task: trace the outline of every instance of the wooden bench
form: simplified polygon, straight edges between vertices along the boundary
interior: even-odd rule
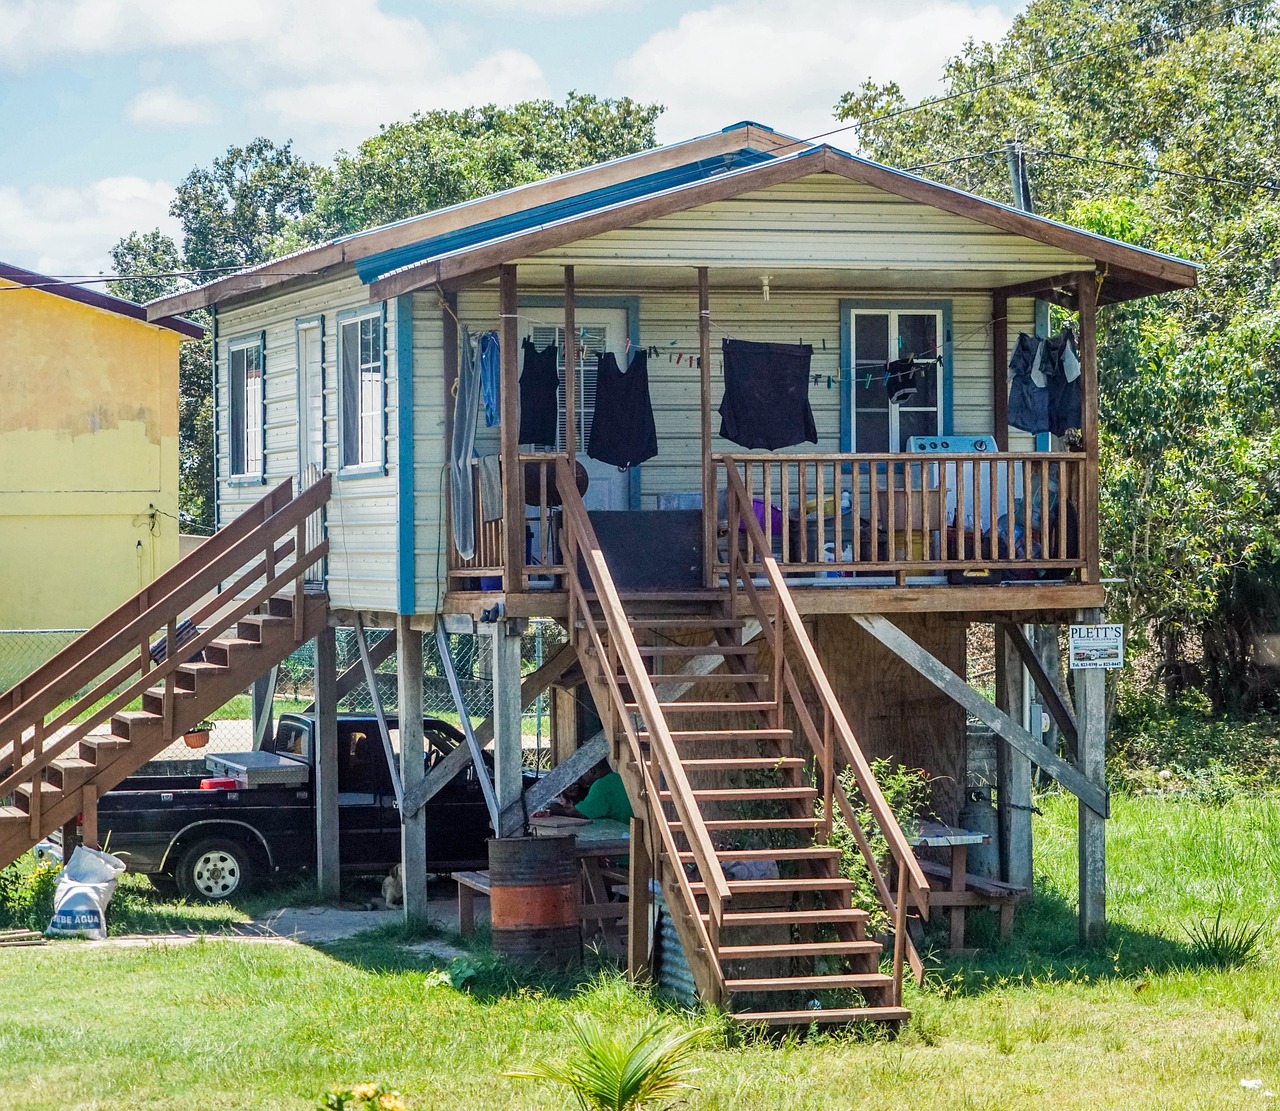
[[[999,910],[999,930],[1001,938],[1008,937],[1012,930],[1015,904],[1028,893],[1026,888],[965,872],[963,890],[953,880],[952,871],[947,865],[922,858],[918,863],[926,875],[946,881],[951,890],[931,890],[929,894],[930,907],[962,908],[969,907],[991,907]],[[956,940],[953,932],[953,948]]]
[[[464,871],[451,874],[457,885],[458,913],[458,933],[465,937],[474,933],[474,910],[476,895],[490,896],[491,887],[489,871]]]

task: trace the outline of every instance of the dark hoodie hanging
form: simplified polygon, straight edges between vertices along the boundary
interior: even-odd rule
[[[539,351],[531,340],[527,338],[523,342],[523,368],[519,383],[520,417],[518,442],[522,444],[553,445],[557,443],[558,387],[557,347],[553,344]]]
[[[656,430],[649,389],[647,366],[648,350],[636,350],[626,373],[622,372],[613,353],[598,354],[595,408],[587,448],[588,457],[625,469],[640,464],[657,454]]]
[[[719,410],[722,417],[720,435],[744,447],[775,450],[804,442],[817,443],[817,432],[808,396],[812,346],[724,339],[723,344],[724,366],[724,394]]]

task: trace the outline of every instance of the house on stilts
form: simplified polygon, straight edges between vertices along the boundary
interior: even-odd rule
[[[650,890],[660,891],[702,997],[773,1025],[900,1019],[903,964],[919,968],[905,918],[965,902],[964,875],[939,888],[937,864],[922,863],[877,786],[870,763],[882,755],[931,772],[937,815],[954,826],[964,803],[970,718],[996,736],[1001,880],[1011,889],[1031,885],[1030,789],[1033,766],[1080,799],[1080,924],[1086,942],[1104,933],[1105,722],[1102,672],[1081,672],[1071,713],[1039,660],[1032,627],[1100,621],[1097,309],[1195,284],[1193,264],[1063,225],[750,123],[339,239],[149,305],[155,320],[207,307],[214,321],[218,534],[0,702],[0,752],[20,756],[1,783],[0,864],[77,814],[224,698],[311,638],[317,639],[319,882],[336,890],[333,644],[335,626],[394,627],[399,671],[406,909],[425,907],[421,811],[438,776],[424,775],[419,716],[423,635],[483,635],[492,646],[495,815],[501,836],[522,835],[528,812],[607,752],[623,778],[636,815],[631,852],[630,966],[644,972]],[[558,729],[555,770],[522,800],[520,709],[534,690],[585,684],[601,725]],[[882,907],[897,926],[889,974],[827,838],[836,813],[854,822]],[[58,706],[96,679],[144,696],[141,712],[108,702],[114,742],[87,749]],[[549,675],[520,676],[522,624],[538,616],[562,623],[570,646]],[[996,701],[967,682],[967,633],[977,624],[996,630]],[[192,621],[206,662],[155,661],[148,644]],[[1041,346],[1050,302],[1075,313],[1075,345]],[[1029,698],[1053,715],[1068,759],[1029,728]],[[850,1005],[813,1012],[797,1002],[829,988],[852,991]],[[873,833],[887,844],[887,866],[869,855]],[[742,864],[777,864],[761,879]]]

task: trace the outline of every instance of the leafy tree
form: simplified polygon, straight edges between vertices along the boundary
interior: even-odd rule
[[[1193,0],[1033,0],[999,43],[970,43],[946,64],[943,94],[915,111],[896,85],[865,83],[839,100],[836,115],[857,124],[855,135],[865,154],[999,200],[1010,194],[1004,142],[1017,139],[1028,150],[1036,209],[1048,215],[1148,247],[1200,260],[1205,267],[1197,290],[1104,309],[1100,317],[1100,385],[1103,500],[1102,539],[1107,573],[1122,580],[1108,595],[1112,613],[1157,647],[1168,694],[1188,681],[1205,687],[1217,709],[1248,708],[1266,691],[1254,649],[1260,634],[1279,630],[1280,563],[1280,290],[1275,260],[1280,254],[1280,156],[1274,138],[1280,125],[1280,19],[1274,1],[1212,5]]]
[[[386,125],[350,154],[340,151],[333,165],[320,173],[314,218],[298,228],[316,240],[350,233],[643,150],[655,145],[654,123],[663,109],[658,105],[642,105],[628,98],[610,100],[571,91],[563,105],[548,100],[526,101],[507,108],[489,105],[461,110],[416,113],[407,121]]]

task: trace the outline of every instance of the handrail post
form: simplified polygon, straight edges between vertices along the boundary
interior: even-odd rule
[[[504,498],[504,592],[517,593],[524,590],[524,566],[525,515],[521,465],[519,459],[519,425],[520,419],[518,353],[518,318],[517,272],[514,264],[500,267],[500,282],[501,441],[502,475]]]
[[[908,895],[908,872],[905,861],[900,861],[898,872],[898,887],[894,918],[894,949],[892,973],[893,977],[893,1002],[895,1006],[902,1006],[903,976],[903,961],[906,945],[906,907]]]

